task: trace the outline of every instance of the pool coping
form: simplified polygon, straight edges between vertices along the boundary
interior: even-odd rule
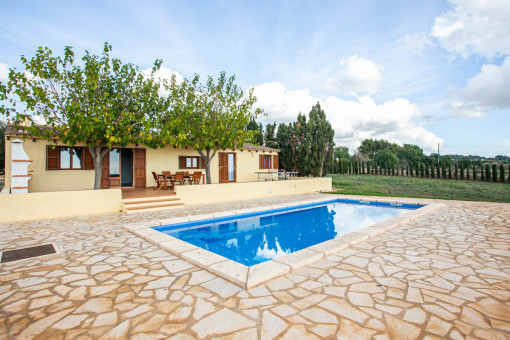
[[[444,203],[434,203],[411,200],[389,199],[357,197],[329,194],[325,197],[320,199],[306,200],[257,207],[181,217],[129,224],[123,226],[124,229],[131,232],[164,250],[199,267],[215,274],[246,289],[252,288],[277,277],[284,275],[299,268],[341,251],[348,247],[374,237],[446,206]],[[383,222],[378,223],[340,237],[320,243],[293,253],[251,266],[244,265],[153,229],[153,227],[243,214],[324,202],[335,199],[365,202],[377,202],[395,204],[401,204],[422,205],[422,207],[408,212]]]

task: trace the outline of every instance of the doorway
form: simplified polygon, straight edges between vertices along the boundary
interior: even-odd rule
[[[227,153],[219,152],[219,183],[227,183],[236,182],[236,153]]]
[[[115,188],[144,187],[146,186],[145,175],[145,168],[146,164],[145,153],[145,149],[137,149],[123,148],[121,149],[113,149],[103,157],[103,161],[102,184],[102,188]]]

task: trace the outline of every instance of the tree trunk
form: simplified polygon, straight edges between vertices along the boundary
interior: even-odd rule
[[[326,142],[325,145],[324,153],[321,162],[320,170],[319,173],[319,177],[323,177],[323,173],[324,163],[328,153],[328,148],[329,142]]]
[[[204,151],[200,149],[196,150],[204,160],[205,164],[206,180],[207,185],[212,183],[211,178],[210,167],[210,163],[216,153],[216,150],[214,150],[211,156],[211,149],[206,149],[204,154]]]
[[[96,146],[94,147],[89,147],[89,150],[93,158],[94,164],[94,169],[95,173],[94,178],[94,190],[98,190],[101,189],[102,167],[102,159],[104,156],[109,150],[108,148],[101,146]]]

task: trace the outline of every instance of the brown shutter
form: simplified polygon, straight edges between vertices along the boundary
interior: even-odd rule
[[[279,168],[278,159],[278,155],[273,155],[273,160],[272,158],[273,164],[273,169],[277,169]]]
[[[259,169],[264,169],[264,155],[259,155]]]
[[[102,163],[102,168],[101,187],[102,189],[106,189],[109,188],[109,157],[110,153],[108,152],[103,156]]]
[[[88,147],[84,147],[83,149],[84,157],[84,169],[87,170],[94,170],[94,163],[93,156],[92,156]]]
[[[57,146],[53,147],[49,145],[47,147],[47,170],[58,170],[59,168],[59,149],[61,149]]]
[[[186,167],[186,157],[184,156],[179,156],[179,169],[185,169]]]
[[[199,168],[201,169],[205,169],[205,162],[204,157],[203,159],[200,155],[199,160]]]

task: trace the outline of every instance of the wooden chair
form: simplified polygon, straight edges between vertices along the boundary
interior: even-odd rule
[[[185,183],[185,181],[184,172],[176,172],[174,178],[175,185],[176,184],[184,185]]]
[[[200,171],[195,171],[193,174],[193,175],[189,180],[190,185],[195,184],[197,185],[201,183],[200,182],[202,176],[202,172]]]
[[[164,188],[164,182],[159,177],[156,173],[157,172],[152,172],[154,179],[156,183],[156,185],[155,190],[157,191],[163,188]]]
[[[168,187],[172,190],[174,189],[174,183],[175,181],[173,177],[171,177],[171,172],[169,171],[162,171],[162,174],[166,176],[167,186]]]

